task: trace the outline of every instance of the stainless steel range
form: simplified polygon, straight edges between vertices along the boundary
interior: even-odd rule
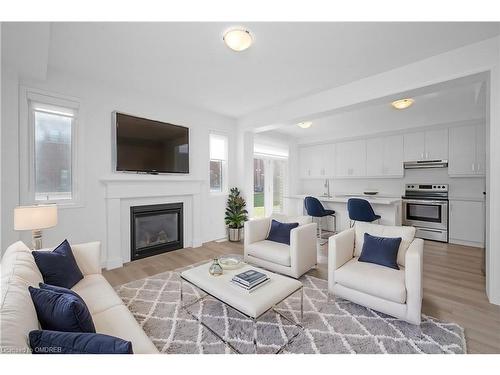
[[[415,226],[416,230],[416,237],[443,242],[448,242],[448,184],[407,184],[405,190],[405,194],[402,198],[403,208],[403,225]]]

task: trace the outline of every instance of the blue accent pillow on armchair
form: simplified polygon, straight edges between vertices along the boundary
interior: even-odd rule
[[[67,240],[65,240],[52,251],[32,251],[32,254],[37,265],[43,277],[44,283],[70,289],[84,277],[80,270],[73,255],[72,250]]]
[[[290,245],[290,234],[291,230],[299,226],[299,223],[281,223],[273,219],[271,223],[271,227],[267,240],[285,244]]]
[[[45,330],[50,330],[68,332],[88,332],[95,333],[95,327],[90,313],[86,305],[81,298],[75,292],[67,293],[63,293],[45,289],[38,289],[30,286],[28,287],[37,315],[41,328]]]
[[[364,237],[364,241],[361,254],[357,261],[363,262],[367,262],[376,264],[399,270],[399,267],[397,263],[397,257],[399,248],[402,238],[400,237],[394,238],[373,236],[365,232]]]
[[[33,354],[133,354],[132,343],[119,338],[102,334],[92,333],[60,332],[44,330],[34,330],[29,333],[29,341]]]

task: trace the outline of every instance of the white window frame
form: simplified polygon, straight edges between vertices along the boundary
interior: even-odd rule
[[[208,172],[209,178],[208,185],[209,191],[211,195],[227,195],[229,190],[228,177],[228,170],[229,162],[228,158],[229,152],[229,138],[228,134],[222,132],[210,131],[209,134],[209,153]],[[212,191],[210,184],[210,162],[214,160],[215,161],[222,161],[222,175],[221,173],[222,178],[221,191]],[[211,159],[211,136],[219,137],[223,137],[225,140],[225,160],[221,159]]]
[[[83,198],[82,189],[82,159],[80,155],[82,151],[81,114],[80,101],[76,98],[65,96],[31,88],[21,86],[19,91],[20,99],[20,136],[19,140],[20,158],[20,203],[24,205],[54,203],[60,208],[82,207]],[[74,114],[72,123],[71,146],[72,169],[71,173],[72,183],[72,199],[67,199],[35,200],[35,138],[34,115],[34,108],[37,104],[47,107],[53,106],[66,109]]]

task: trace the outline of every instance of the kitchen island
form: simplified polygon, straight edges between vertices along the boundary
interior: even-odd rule
[[[340,193],[330,197],[318,195],[314,195],[323,205],[327,209],[332,209],[336,211],[337,231],[341,231],[349,228],[350,222],[347,209],[347,202],[349,198],[359,198],[367,200],[372,206],[376,214],[381,216],[380,224],[387,225],[401,225],[402,214],[401,213],[401,197],[379,195],[375,196],[370,195],[356,194]],[[293,216],[298,215],[306,215],[304,204],[304,198],[309,195],[290,195],[283,197],[288,200],[289,215]],[[326,218],[322,220],[322,226],[324,229],[333,230],[333,220],[327,220]]]

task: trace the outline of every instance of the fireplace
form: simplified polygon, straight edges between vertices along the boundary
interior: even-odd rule
[[[178,249],[183,248],[183,203],[174,203],[172,204],[163,204],[136,206],[130,207],[130,219],[131,225],[130,229],[131,237],[131,261],[162,253]]]

